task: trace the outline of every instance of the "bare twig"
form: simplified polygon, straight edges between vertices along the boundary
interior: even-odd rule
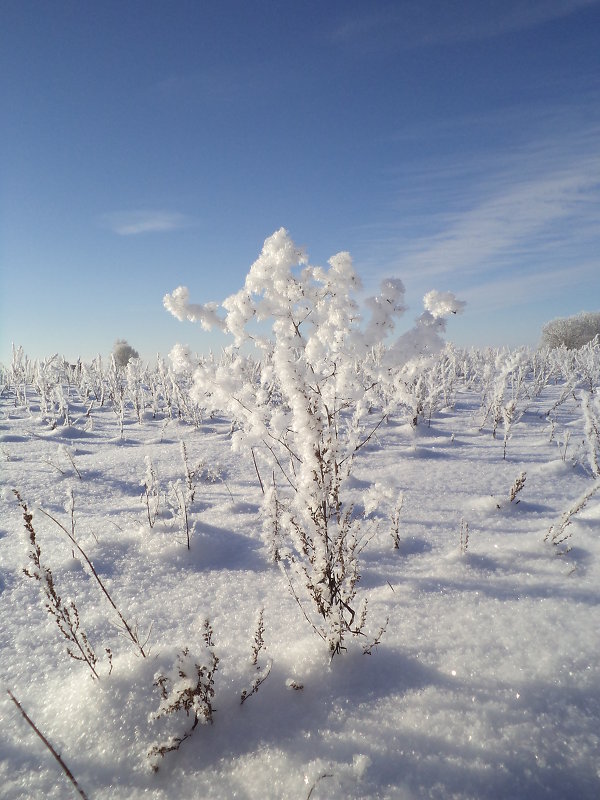
[[[387,415],[384,415],[379,421],[372,429],[370,433],[355,447],[351,454],[346,456],[340,460],[339,465],[340,466],[350,457],[369,442],[379,428],[385,421],[387,419]]]
[[[550,541],[553,545],[558,546],[564,544],[572,535],[572,530],[565,532],[567,528],[571,525],[572,519],[577,513],[584,509],[590,499],[600,488],[600,477],[590,488],[574,501],[570,509],[563,513],[560,522],[556,525],[552,525],[545,537],[543,541]],[[571,547],[566,547],[563,551],[559,551],[559,555],[566,555],[569,551]]]
[[[268,662],[264,671],[264,672],[257,674],[252,683],[250,689],[244,689],[241,694],[240,703],[242,706],[246,700],[251,696],[257,693],[259,688],[268,677],[271,671],[272,663]]]
[[[515,500],[520,491],[524,488],[526,480],[526,472],[522,472],[518,478],[515,481],[510,491],[510,503],[515,502]],[[520,502],[520,500],[516,500],[516,504]]]
[[[77,549],[84,559],[97,583],[102,591],[117,614],[128,636],[140,651],[141,655],[145,658],[146,654],[136,632],[131,627],[113,600],[88,556],[74,536],[63,524],[43,508],[38,508],[41,512],[63,530],[71,542]]]
[[[74,602],[70,601],[65,605],[57,591],[51,569],[42,563],[41,556],[41,549],[37,541],[36,534],[33,524],[33,516],[29,511],[27,505],[17,490],[12,489],[22,510],[24,523],[31,547],[29,557],[33,568],[24,568],[23,573],[33,579],[37,580],[46,599],[45,607],[49,614],[54,618],[59,630],[66,640],[70,643],[67,647],[68,654],[75,660],[85,662],[88,666],[94,678],[100,679],[96,669],[97,657],[84,631],[80,626],[79,612]]]
[[[259,472],[255,455],[254,450],[254,448],[251,448],[251,452],[256,472],[263,496],[265,492],[263,483]]]
[[[25,720],[39,738],[54,757],[69,780],[73,785],[79,794],[84,800],[88,800],[88,797],[79,785],[73,774],[57,751],[24,710],[21,704],[11,691],[7,689],[7,694],[18,709]]]
[[[322,773],[314,782],[309,791],[306,800],[310,800],[313,792],[317,785],[322,779],[327,778],[332,778],[334,774],[330,773]]]

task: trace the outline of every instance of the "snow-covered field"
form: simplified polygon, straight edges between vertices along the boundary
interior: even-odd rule
[[[598,480],[598,369],[600,353],[594,349],[595,386],[579,383],[564,396],[566,376],[556,371],[534,391],[530,372],[513,414],[505,449],[506,414],[495,437],[482,383],[466,372],[455,379],[450,398],[412,426],[412,410],[399,405],[358,453],[346,491],[359,509],[370,486],[376,483],[402,499],[396,548],[391,524],[382,524],[360,556],[359,597],[368,597],[370,637],[346,637],[347,651],[333,657],[305,619],[281,569],[266,557],[260,512],[262,492],[250,452],[231,450],[231,421],[222,414],[193,419],[147,394],[137,414],[133,394],[125,393],[120,418],[118,399],[102,404],[74,380],[60,389],[12,385],[7,370],[0,400],[0,452],[3,488],[0,523],[0,667],[1,675],[0,796],[5,799],[78,797],[77,790],[6,692],[10,691],[68,767],[88,798],[234,798],[487,798],[600,798],[600,493],[590,494]],[[45,606],[48,567],[61,608],[79,612],[78,638],[85,631],[98,680],[85,662],[68,656],[70,644]],[[181,710],[157,716],[182,690],[196,685],[196,664],[213,692],[196,704],[206,715],[176,750],[149,757],[151,750],[191,731],[194,715]],[[569,537],[559,546],[543,540],[586,493],[589,497],[558,538]],[[191,482],[196,489],[188,510],[189,548],[175,493]],[[31,513],[39,563],[18,501],[14,488]],[[119,616],[68,534],[74,535],[118,609]],[[506,357],[478,354],[492,372]],[[363,653],[388,619],[381,641]],[[265,681],[241,703],[260,677]],[[510,381],[501,401],[510,401]]]

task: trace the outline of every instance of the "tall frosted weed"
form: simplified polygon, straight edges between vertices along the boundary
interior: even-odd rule
[[[413,329],[386,345],[397,318],[405,312],[403,284],[397,279],[383,280],[380,294],[365,300],[368,317],[364,325],[355,295],[361,285],[348,253],[338,253],[329,260],[329,269],[313,266],[282,228],[266,240],[260,256],[251,267],[242,290],[224,300],[222,304],[191,305],[187,288],[180,287],[164,298],[165,307],[178,318],[200,322],[204,329],[216,327],[234,337],[226,363],[205,362],[196,369],[194,391],[197,402],[226,410],[234,420],[233,447],[251,452],[259,476],[261,460],[274,475],[272,488],[263,495],[267,552],[283,569],[293,595],[309,623],[327,645],[332,656],[344,651],[346,635],[364,635],[364,615],[357,612],[357,587],[360,577],[358,558],[370,535],[353,512],[353,500],[345,490],[357,453],[369,443],[391,408],[381,406],[381,385],[392,365],[397,368],[412,358],[441,350],[446,316],[462,310],[463,305],[449,293],[430,292],[425,298],[425,309]],[[238,348],[251,343],[260,353],[260,362],[249,361]],[[369,357],[378,348],[378,359]]]

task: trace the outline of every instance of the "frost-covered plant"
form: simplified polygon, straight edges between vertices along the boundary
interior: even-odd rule
[[[190,466],[186,446],[184,441],[180,439],[180,451],[183,463],[184,475],[190,505],[193,503],[195,495],[195,483],[196,475],[194,470]]]
[[[180,532],[185,536],[188,551],[191,549],[191,542],[192,526],[190,518],[190,493],[187,484],[179,478],[178,480],[168,482],[168,489],[166,495],[167,504]]]
[[[508,442],[511,437],[512,426],[515,420],[517,411],[517,401],[511,398],[502,408],[502,419],[504,427],[503,448],[503,460],[506,460],[506,457]]]
[[[568,529],[574,516],[584,509],[588,502],[600,489],[600,402],[598,394],[592,395],[584,392],[582,404],[584,418],[585,444],[587,445],[589,466],[595,480],[592,486],[584,491],[573,503],[569,509],[562,514],[559,522],[551,526],[544,540],[549,541],[554,545],[559,547],[571,538],[573,531]],[[563,555],[569,552],[571,546],[567,546],[558,552]]]
[[[62,424],[67,427],[71,425],[71,418],[68,394],[68,388],[59,383],[54,389],[52,395],[53,400],[58,413],[58,421],[62,420]],[[67,393],[65,392],[65,388],[67,388]]]
[[[370,486],[363,496],[363,512],[362,517],[369,529],[371,537],[375,536],[383,527],[390,535],[394,544],[394,549],[400,549],[400,518],[404,502],[404,495],[392,487],[376,482]]]
[[[454,404],[455,388],[457,377],[457,353],[449,343],[444,349],[433,361],[432,368],[426,371],[426,380],[428,393],[425,404],[427,410],[428,424],[430,424],[432,415],[442,407],[447,408]]]
[[[81,372],[81,387],[85,387],[84,391],[91,391],[100,407],[104,405],[106,386],[101,356],[98,355],[89,366],[83,365]]]
[[[391,534],[394,544],[394,549],[399,549],[400,543],[400,517],[404,501],[404,496],[401,494],[399,499],[391,514]]]
[[[573,529],[567,530],[572,522],[573,517],[585,508],[590,499],[600,490],[600,477],[595,480],[593,485],[585,491],[574,501],[569,509],[562,514],[559,522],[551,526],[544,540],[560,548],[573,535]],[[565,555],[571,550],[569,545],[557,551],[559,555]]]
[[[126,378],[127,394],[134,408],[139,425],[142,424],[145,407],[145,370],[142,361],[137,357],[131,357],[126,364]]]
[[[494,367],[494,377],[489,395],[489,403],[484,420],[481,425],[482,429],[488,417],[492,417],[492,434],[495,439],[498,427],[503,422],[505,432],[503,456],[506,457],[506,449],[512,426],[525,409],[518,410],[519,402],[523,399],[528,366],[528,360],[526,351],[518,351],[498,354]]]
[[[518,495],[523,489],[525,485],[526,479],[526,472],[522,472],[516,479],[511,488],[509,493],[510,503],[515,502],[519,504],[520,500],[516,499]]]
[[[362,648],[365,655],[371,655],[375,649],[380,644],[383,637],[387,629],[387,626],[389,622],[389,616],[380,627],[372,640]]]
[[[200,361],[192,357],[190,349],[182,345],[175,345],[169,354],[172,366],[168,371],[168,376],[171,386],[171,404],[177,407],[178,416],[190,421],[197,429],[202,421],[204,414],[204,407],[197,402],[190,390],[193,384],[193,374]],[[165,388],[165,397],[169,392]]]
[[[547,355],[555,375],[564,381],[564,387],[560,397],[548,411],[548,416],[569,399],[576,401],[575,389],[581,389],[593,395],[600,383],[600,338],[596,338],[577,350],[568,350],[563,346],[550,351]]]
[[[160,493],[158,477],[156,470],[150,456],[145,456],[146,472],[141,484],[144,488],[142,495],[142,500],[146,506],[148,522],[151,529],[153,528],[157,518],[160,506]]]
[[[329,260],[329,269],[313,266],[282,228],[265,241],[261,254],[251,267],[242,289],[219,304],[190,305],[188,289],[180,287],[164,298],[165,307],[178,318],[201,322],[203,329],[218,328],[234,337],[234,348],[252,342],[262,354],[260,370],[236,349],[231,349],[228,364],[204,363],[196,370],[194,391],[199,404],[209,395],[213,406],[227,411],[234,419],[233,445],[261,455],[280,476],[277,509],[283,544],[278,551],[293,593],[314,629],[327,643],[332,656],[344,649],[345,634],[361,634],[354,605],[359,574],[358,561],[363,536],[345,489],[356,455],[372,438],[388,412],[384,408],[375,420],[368,412],[378,405],[378,385],[389,370],[420,354],[440,350],[446,315],[462,310],[462,304],[449,293],[430,292],[425,298],[425,309],[415,327],[387,347],[377,363],[368,355],[393,332],[396,318],[404,312],[404,287],[398,278],[383,281],[380,294],[365,301],[370,317],[364,324],[354,295],[360,286],[349,253],[338,253]],[[300,594],[308,592],[316,618],[302,605]],[[265,492],[265,502],[273,504],[272,493]]]
[[[567,455],[571,437],[571,431],[566,431],[563,440],[557,440],[556,443],[560,450],[561,455],[561,459],[564,463],[567,459]]]
[[[31,363],[24,353],[22,346],[16,347],[13,342],[12,347],[12,360],[8,372],[8,384],[13,387],[14,395],[14,403],[15,407],[20,405],[28,407],[27,385],[31,382]]]
[[[190,518],[192,506],[195,498],[197,480],[204,478],[212,482],[221,479],[220,473],[210,468],[206,468],[202,461],[194,470],[190,465],[185,443],[181,439],[180,446],[183,467],[184,478],[173,481],[169,481],[166,496],[166,503],[179,530],[185,537],[188,551],[189,549],[194,526]]]
[[[282,506],[279,498],[274,471],[273,474],[272,484],[265,489],[261,481],[264,495],[261,510],[263,540],[266,546],[268,559],[273,563],[279,563],[281,559],[281,551],[284,544],[282,525]]]
[[[150,716],[150,722],[168,717],[181,718],[181,712],[185,713],[186,718],[192,718],[192,724],[181,734],[174,734],[154,745],[147,754],[153,771],[158,771],[161,759],[168,753],[179,749],[182,743],[191,736],[198,724],[212,724],[215,710],[213,706],[214,690],[214,680],[219,661],[213,649],[213,631],[209,621],[205,619],[203,635],[206,651],[202,659],[192,655],[187,647],[178,654],[176,663],[171,671],[166,674],[157,671],[153,685],[160,690],[161,700],[158,710]]]
[[[80,471],[75,463],[74,455],[69,448],[65,445],[59,445],[59,455],[63,456],[69,463],[75,473],[80,480],[82,480],[82,476]]]
[[[600,398],[598,394],[584,393],[582,400],[582,407],[584,418],[584,429],[588,453],[588,458],[591,471],[595,478],[600,478]]]
[[[425,406],[428,390],[425,377],[425,371],[429,365],[422,360],[415,359],[407,364],[399,371],[396,390],[394,397],[396,406],[407,408],[412,425],[416,428],[419,422],[419,418],[424,416]]]
[[[164,359],[159,355],[157,359],[156,369],[152,370],[148,370],[145,376],[148,383],[148,389],[153,417],[156,418],[160,412],[165,413],[168,418],[172,418],[174,409],[176,384],[175,378]]]
[[[531,383],[527,390],[531,398],[537,398],[548,384],[552,377],[554,372],[553,366],[548,356],[547,351],[538,351],[530,353],[531,379]]]
[[[106,373],[107,387],[107,393],[113,410],[117,417],[119,424],[120,438],[123,439],[125,411],[126,405],[125,389],[115,357],[111,356],[109,368]]]
[[[408,410],[408,415],[414,427],[418,425],[420,417],[430,426],[433,415],[443,407],[448,407],[454,402],[455,384],[457,375],[456,354],[449,345],[442,352],[429,354],[411,360],[399,369],[392,371],[391,376],[394,383],[393,403]]]
[[[65,467],[64,461],[67,461],[79,479],[82,480],[82,476],[75,463],[74,456],[66,445],[60,444],[57,449],[57,459],[54,461],[49,459],[44,459],[44,461],[58,471],[61,475],[66,475],[67,473],[63,467]],[[62,468],[60,465],[62,463]]]
[[[577,376],[578,385],[593,395],[600,384],[600,335],[579,349],[574,354],[574,370]]]
[[[41,416],[54,428],[56,424],[56,419],[54,397],[54,392],[58,385],[61,377],[57,368],[58,364],[58,353],[52,356],[35,362],[32,376],[33,380],[33,388],[38,392]]]
[[[257,693],[259,688],[264,682],[270,674],[272,666],[272,661],[268,659],[262,663],[261,654],[265,648],[264,635],[265,630],[264,623],[264,609],[261,609],[257,617],[251,649],[251,657],[250,661],[253,673],[253,675],[250,686],[242,691],[240,699],[242,706],[248,698]]]

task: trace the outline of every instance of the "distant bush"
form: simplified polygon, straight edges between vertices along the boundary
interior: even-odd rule
[[[117,339],[113,348],[113,354],[117,366],[121,367],[125,367],[132,358],[139,358],[139,353],[125,340]]]
[[[564,346],[569,349],[578,349],[594,339],[600,332],[600,312],[580,312],[579,314],[566,318],[557,318],[545,324],[542,329],[542,338],[541,343],[542,347],[554,348]]]

